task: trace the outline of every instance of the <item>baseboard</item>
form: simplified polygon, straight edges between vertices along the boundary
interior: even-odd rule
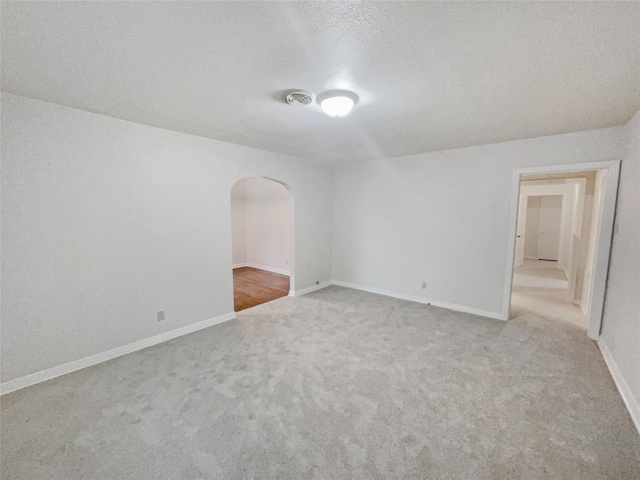
[[[186,326],[126,345],[104,352],[87,357],[25,376],[0,384],[0,396],[38,383],[39,383],[97,364],[170,340],[232,319],[236,318],[235,312],[231,312],[226,314]]]
[[[326,282],[323,282],[309,287],[293,291],[292,289],[289,293],[289,296],[296,297],[300,296],[319,290],[330,286],[333,284],[330,280]]]
[[[290,270],[284,270],[257,264],[249,263],[243,263],[241,264],[233,265],[233,269],[245,267],[249,267],[269,272],[283,275],[290,276]]]
[[[468,313],[481,316],[500,320],[504,320],[502,313],[486,311],[470,307],[427,299],[428,298],[414,296],[385,290],[335,280],[332,281],[333,285],[349,288],[400,299],[434,306],[460,312]]]
[[[601,336],[597,341],[598,345],[613,379],[635,426],[640,435],[640,405],[637,399],[634,398],[630,388],[621,373],[608,347]]]

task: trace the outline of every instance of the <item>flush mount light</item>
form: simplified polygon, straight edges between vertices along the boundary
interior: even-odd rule
[[[358,97],[355,93],[343,90],[336,90],[325,92],[317,97],[320,104],[323,111],[328,115],[334,117],[341,117],[345,116],[350,112],[357,101]]]

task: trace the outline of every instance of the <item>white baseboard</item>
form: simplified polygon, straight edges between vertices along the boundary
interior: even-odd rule
[[[232,319],[236,318],[235,312],[231,312],[226,314],[186,326],[110,350],[41,371],[0,384],[0,396],[38,383],[39,383],[97,364],[167,341]]]
[[[269,272],[283,275],[290,276],[290,271],[288,270],[279,269],[262,265],[255,264],[251,263],[243,263],[239,264],[233,265],[233,269],[245,267],[249,267]]]
[[[628,410],[634,424],[640,434],[640,407],[639,400],[634,397],[632,392],[626,381],[622,375],[608,347],[601,336],[597,341],[597,342],[606,364],[622,398]]]
[[[298,297],[330,286],[333,284],[330,280],[313,286],[293,291],[292,289],[289,293],[289,296],[294,297]]]
[[[500,320],[504,320],[502,313],[486,311],[470,307],[432,300],[426,298],[409,295],[385,290],[372,287],[369,287],[335,280],[332,281],[333,285],[360,290],[372,293],[400,299],[434,306],[456,311],[473,314],[481,316]]]

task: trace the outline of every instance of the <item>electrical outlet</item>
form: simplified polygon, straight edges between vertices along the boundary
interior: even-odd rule
[[[421,286],[422,289],[426,289],[427,285],[428,284],[424,281],[422,281]]]
[[[165,320],[165,312],[163,311],[158,311],[157,314],[157,321],[161,321]]]

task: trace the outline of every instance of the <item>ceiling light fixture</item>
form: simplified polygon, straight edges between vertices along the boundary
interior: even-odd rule
[[[355,93],[343,90],[335,90],[326,92],[318,96],[318,101],[320,104],[323,111],[328,115],[334,117],[344,117],[350,112],[357,101],[358,97]]]

